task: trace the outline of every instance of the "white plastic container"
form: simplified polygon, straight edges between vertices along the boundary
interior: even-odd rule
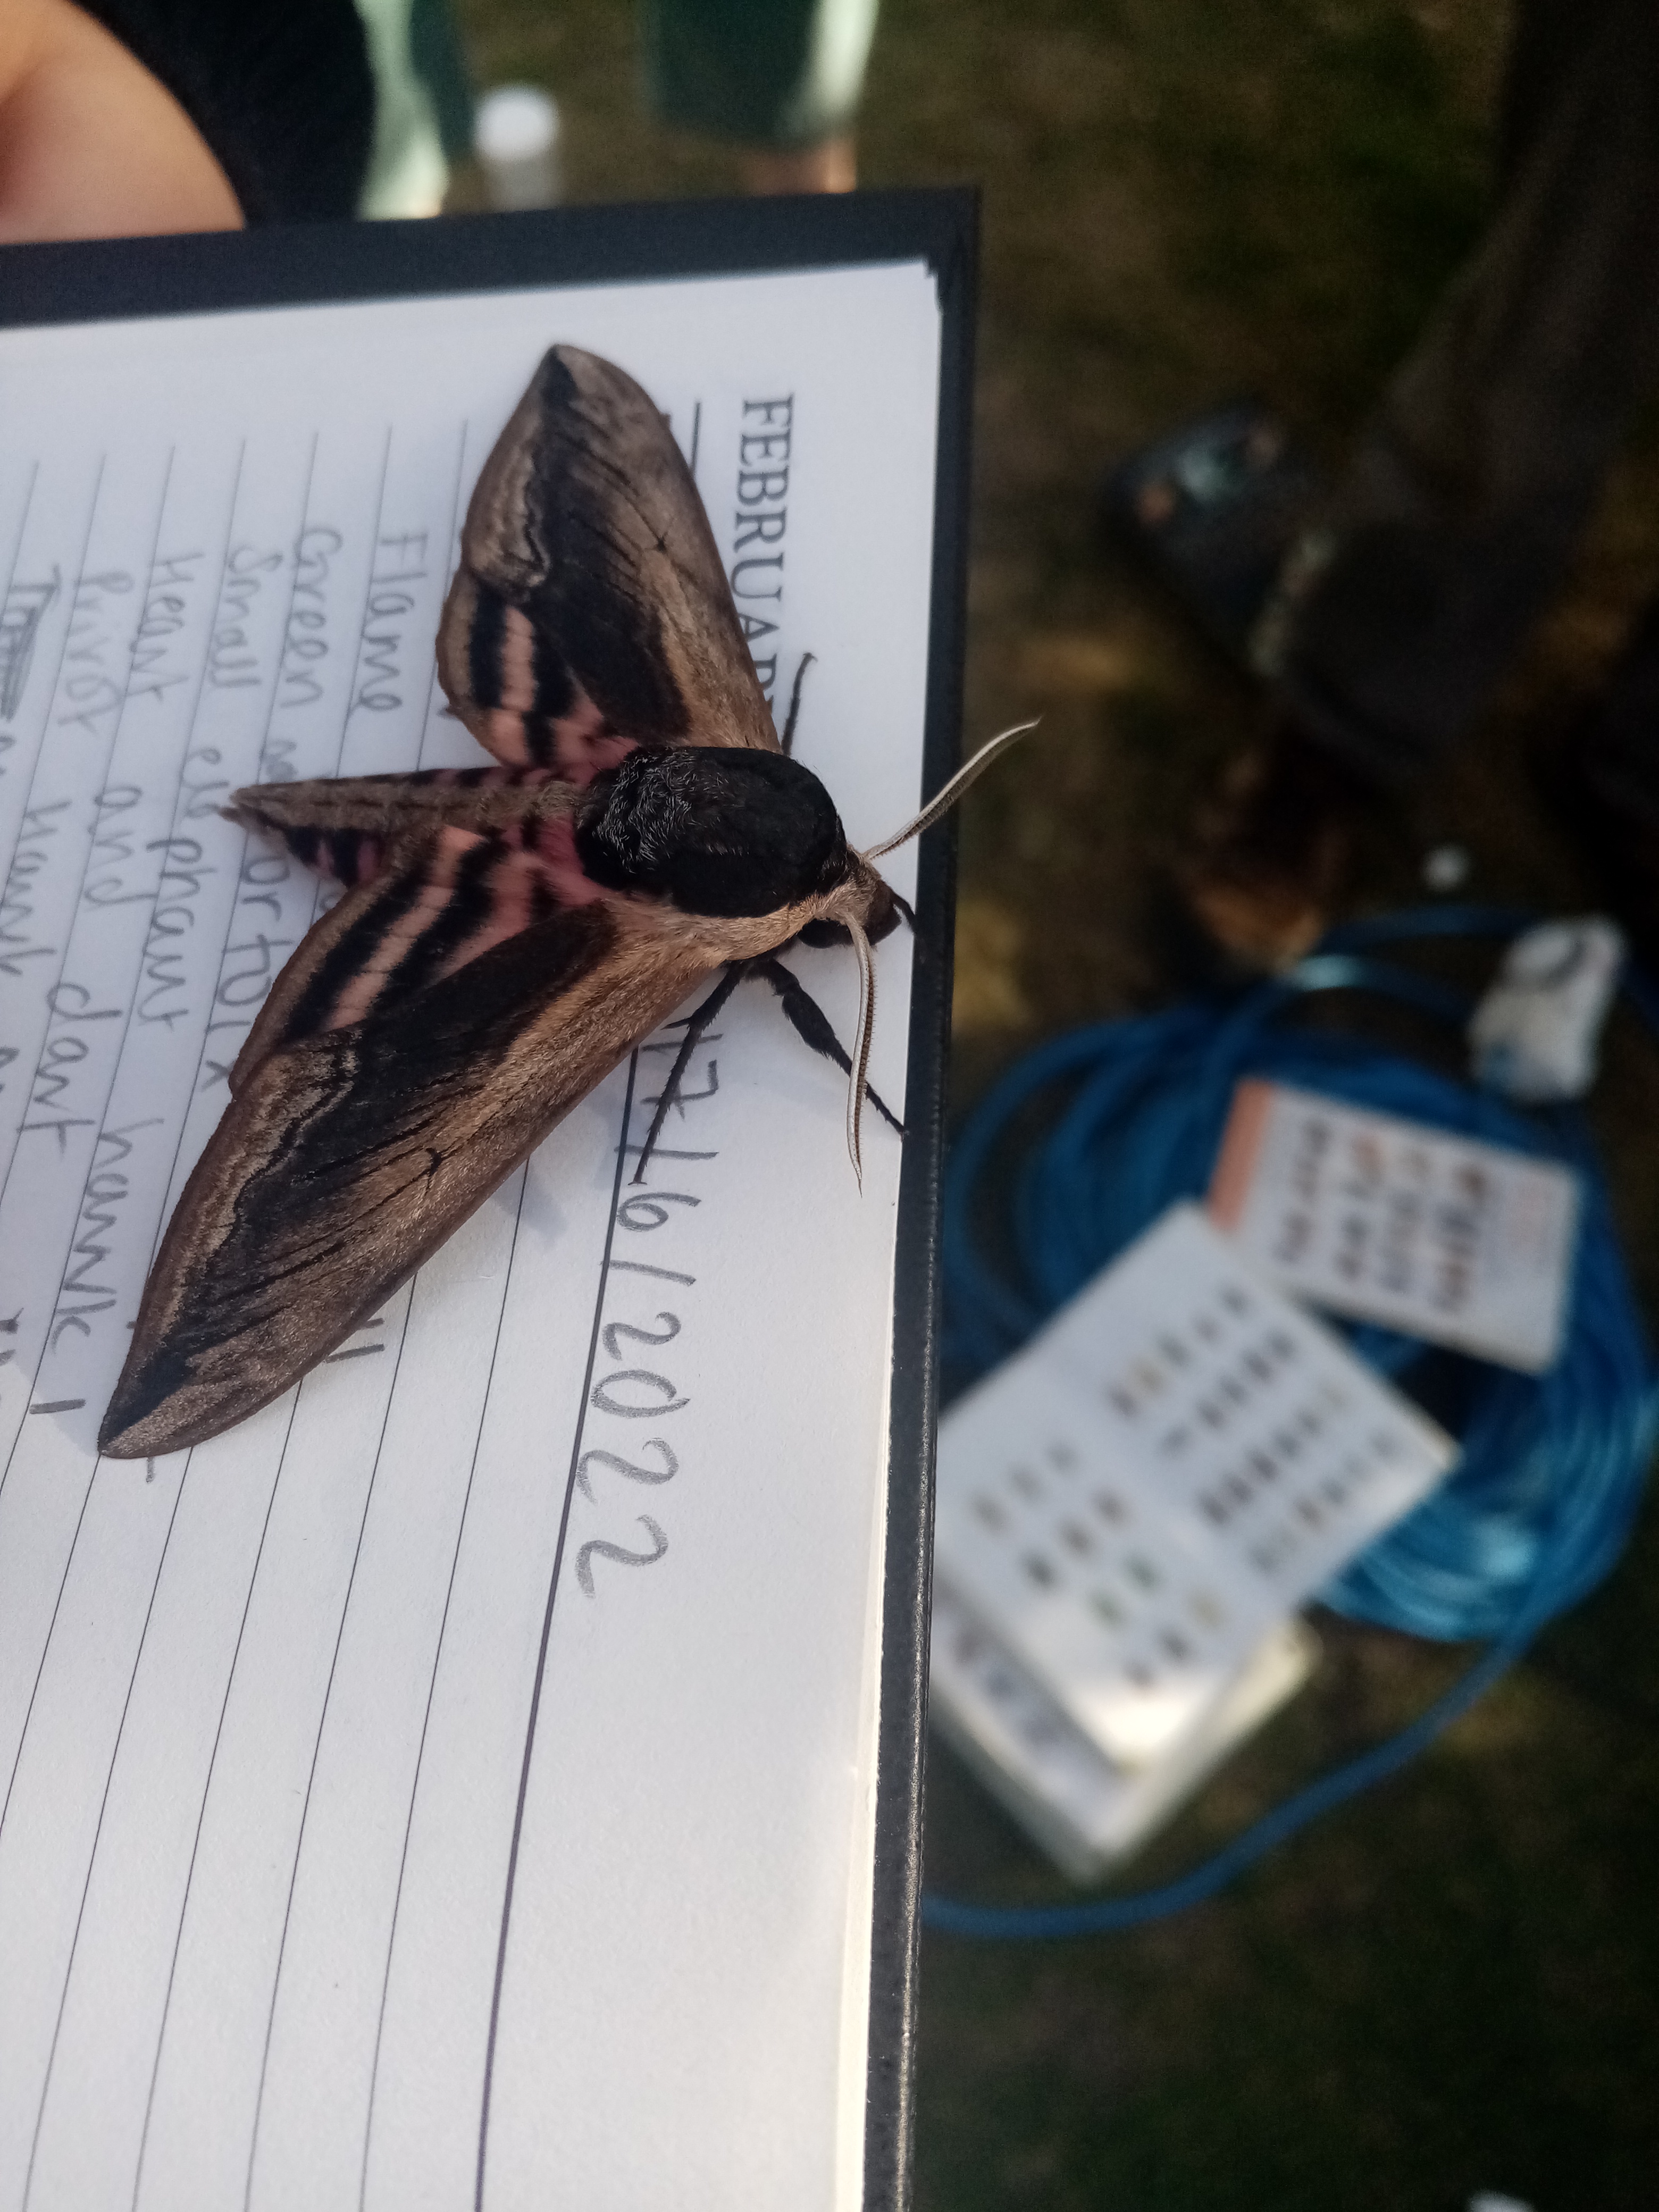
[[[480,98],[476,112],[474,143],[493,207],[505,210],[556,205],[563,196],[560,158],[561,118],[556,101],[544,91],[528,85],[506,85],[493,88]]]

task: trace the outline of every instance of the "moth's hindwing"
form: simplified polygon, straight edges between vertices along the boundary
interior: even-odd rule
[[[344,846],[363,878],[312,930],[279,975],[242,1048],[230,1078],[233,1092],[269,1052],[320,1029],[341,1027],[394,1006],[468,964],[490,948],[564,906],[579,906],[599,896],[576,861],[570,823],[579,793],[539,772],[497,769],[447,784],[428,777],[382,778],[258,787],[236,794],[240,818],[276,831],[297,852],[317,842],[331,854]]]

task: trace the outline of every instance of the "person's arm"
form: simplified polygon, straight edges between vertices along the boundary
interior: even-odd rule
[[[161,83],[111,34],[67,0],[0,0],[0,241],[42,240],[241,228],[243,212],[222,168],[184,109]]]

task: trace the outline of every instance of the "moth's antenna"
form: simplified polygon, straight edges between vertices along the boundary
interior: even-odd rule
[[[860,1116],[872,1037],[876,990],[874,963],[870,942],[860,924],[848,917],[845,922],[859,963],[860,1000],[857,1030],[853,1049],[847,1116],[848,1151],[861,1191]],[[951,778],[921,812],[899,831],[866,850],[862,857],[871,860],[889,853],[925,830],[955,803],[970,785],[1014,741],[1037,726],[1035,720],[1010,728],[987,742]],[[898,903],[913,922],[909,909],[902,900]]]
[[[1034,720],[1004,731],[981,747],[912,821],[898,831],[864,851],[863,858],[872,860],[891,851],[924,831],[945,812],[1010,744],[1038,726]]]
[[[847,1117],[848,1147],[861,1192],[862,1183],[860,1137],[861,1109],[872,1036],[876,988],[873,958],[869,940],[859,922],[849,920],[847,924],[858,962],[860,975],[860,1002],[856,1031],[851,1057],[852,1064]]]

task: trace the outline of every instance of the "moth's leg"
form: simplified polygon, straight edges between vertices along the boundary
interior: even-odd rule
[[[853,1069],[850,1057],[840,1043],[827,1017],[795,976],[775,956],[757,957],[744,963],[746,970],[769,982],[780,1000],[785,1016],[805,1044],[850,1077]],[[867,1081],[864,1093],[896,1133],[905,1135],[904,1127]]]
[[[787,755],[791,755],[801,704],[803,684],[807,668],[813,663],[815,657],[810,651],[802,654],[793,684],[790,701],[781,742],[781,750]]]
[[[712,1024],[750,964],[745,962],[729,963],[720,980],[705,1000],[686,1018],[684,1036],[661,1092],[641,1152],[641,1156],[633,1182],[642,1182],[648,1162],[693,1054],[705,1032]]]

